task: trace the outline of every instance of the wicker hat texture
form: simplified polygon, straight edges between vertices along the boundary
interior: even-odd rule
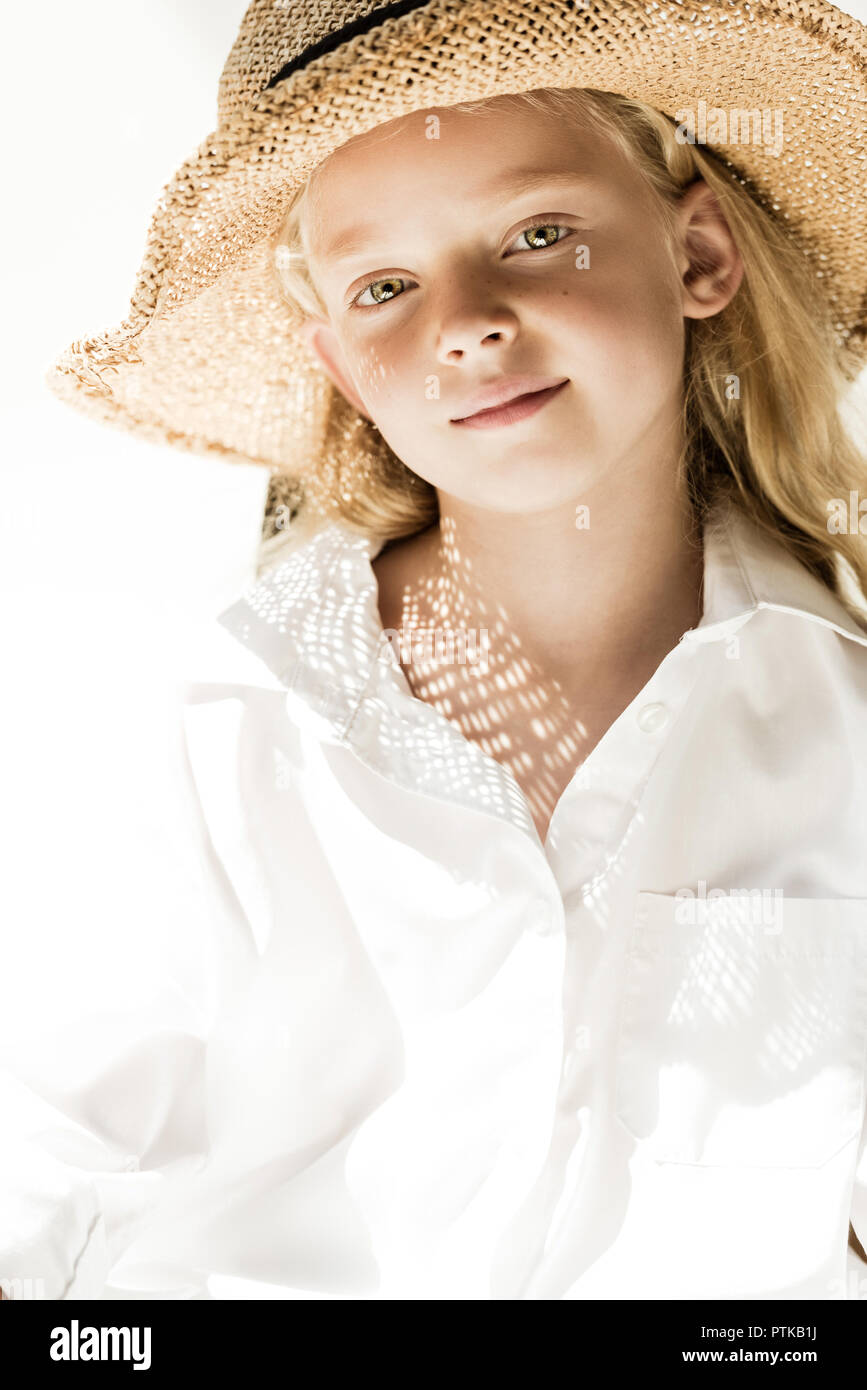
[[[854,380],[867,358],[867,28],[822,0],[404,0],[383,7],[360,0],[252,0],[219,80],[217,126],[165,185],[154,212],[127,317],[115,328],[72,343],[45,377],[53,392],[91,415],[155,441],[267,467],[276,479],[304,478],[331,449],[351,449],[371,460],[388,447],[316,365],[298,331],[302,317],[283,294],[273,258],[276,239],[289,199],[322,160],[349,139],[409,112],[544,87],[591,87],[635,97],[670,115],[703,107],[784,112],[782,146],[716,139],[709,121],[705,144],[788,230],[822,279],[846,379]]]

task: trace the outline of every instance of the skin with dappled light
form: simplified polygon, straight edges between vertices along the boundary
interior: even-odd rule
[[[431,113],[419,112],[389,123],[339,148],[313,175],[305,227],[310,269],[329,317],[305,323],[308,347],[340,390],[378,429],[402,462],[438,490],[439,523],[386,547],[374,562],[384,628],[486,630],[487,665],[437,659],[407,661],[403,668],[413,694],[432,704],[513,773],[526,795],[541,839],[572,774],[702,611],[703,549],[678,467],[681,447],[685,319],[710,317],[730,302],[744,275],[740,255],[712,192],[699,180],[681,196],[670,239],[656,196],[635,164],[601,133],[564,124],[547,111],[511,110],[492,99],[481,113],[437,108],[438,139],[425,138]],[[517,406],[469,419],[481,404],[518,392]]]

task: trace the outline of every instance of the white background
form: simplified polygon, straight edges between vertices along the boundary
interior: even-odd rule
[[[0,480],[0,607],[2,634],[0,971],[4,1037],[30,1056],[29,1039],[47,1017],[57,1027],[83,1009],[86,995],[112,1001],[101,942],[146,942],[184,930],[196,883],[170,663],[183,622],[224,608],[252,572],[267,481],[262,468],[224,463],[141,441],[93,422],[59,401],[42,385],[44,372],[69,342],[116,325],[127,313],[154,203],[175,169],[215,127],[217,79],[245,11],[243,0],[49,1],[5,10],[2,100],[5,106],[3,251],[2,476]]]
[[[9,9],[4,19],[5,209],[3,220],[2,522],[3,716],[0,732],[3,791],[3,912],[7,931],[38,937],[51,950],[51,932],[78,932],[87,918],[122,922],[125,930],[136,931],[183,899],[173,797],[177,775],[166,639],[178,617],[219,612],[251,574],[267,484],[264,472],[145,443],[90,421],[50,395],[41,381],[47,366],[71,341],[117,324],[126,315],[154,203],[166,181],[215,125],[217,80],[245,9],[244,0],[153,0],[134,5],[118,0],[46,0]],[[864,0],[849,0],[850,13],[864,12]],[[24,995],[38,986],[25,978]]]

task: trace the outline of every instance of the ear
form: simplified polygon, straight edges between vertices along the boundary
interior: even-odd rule
[[[315,318],[308,318],[303,322],[299,331],[308,348],[308,352],[318,363],[337,388],[365,419],[371,419],[366,407],[357,392],[351,378],[342,349],[332,326],[327,321]]]
[[[721,311],[734,296],[742,281],[744,270],[742,259],[715,195],[703,179],[691,184],[682,196],[678,208],[679,260],[682,277],[683,316],[699,319],[709,317]]]

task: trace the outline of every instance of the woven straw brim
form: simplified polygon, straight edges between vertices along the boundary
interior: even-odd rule
[[[435,0],[360,33],[268,89],[266,83],[301,49],[373,7],[342,4],[311,6],[291,10],[262,0],[249,8],[220,81],[220,124],[166,186],[155,210],[128,317],[115,329],[73,344],[50,370],[50,389],[92,415],[154,440],[279,469],[291,476],[307,476],[337,441],[358,428],[359,418],[312,361],[297,334],[299,317],[282,296],[273,262],[273,243],[290,197],[323,159],[356,134],[417,110],[543,87],[590,87],[627,94],[670,114],[705,103],[725,109],[766,109],[784,112],[784,149],[777,157],[765,144],[709,145],[786,226],[822,281],[846,376],[852,380],[867,359],[867,238],[864,194],[867,172],[867,59],[864,27],[821,0],[781,0],[780,5],[723,0],[579,4],[550,0],[537,7],[522,0]]]

